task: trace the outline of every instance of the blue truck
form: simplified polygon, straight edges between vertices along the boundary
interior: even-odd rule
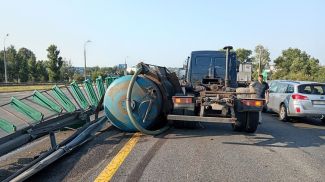
[[[181,86],[184,93],[173,96],[173,113],[167,116],[169,120],[175,122],[176,125],[189,126],[194,126],[199,122],[212,122],[231,123],[234,130],[236,131],[255,132],[258,126],[259,120],[259,113],[262,109],[265,102],[263,99],[254,98],[254,92],[248,88],[238,88],[237,73],[239,70],[239,64],[236,58],[236,53],[233,51],[231,46],[226,46],[223,51],[193,51],[187,60],[186,67],[185,79],[181,81]]]

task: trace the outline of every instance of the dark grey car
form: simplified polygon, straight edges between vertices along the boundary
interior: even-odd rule
[[[275,80],[270,82],[270,87],[269,102],[267,105],[267,109],[271,111],[275,112],[279,114],[279,119],[283,121],[288,121],[292,117],[307,117],[322,118],[322,121],[325,122],[325,84],[315,82],[297,81]]]

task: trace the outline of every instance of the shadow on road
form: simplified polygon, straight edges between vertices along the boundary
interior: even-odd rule
[[[264,115],[265,121],[255,134],[247,138],[251,141],[246,143],[236,142],[224,142],[224,144],[245,145],[276,147],[292,148],[311,147],[319,147],[325,144],[325,127],[320,120],[312,119],[297,119],[292,122],[282,122],[277,120],[274,116],[268,115]]]
[[[223,144],[258,146],[281,147],[289,148],[312,147],[317,147],[325,145],[325,127],[320,120],[312,119],[303,119],[295,120],[293,123],[289,122],[285,123],[280,121],[275,117],[270,114],[263,114],[263,124],[259,126],[257,132],[252,134],[241,132],[233,132],[230,124],[218,123],[215,124],[211,123],[202,123],[202,127],[198,127],[194,129],[178,129],[172,128],[168,133],[168,135],[156,136],[160,138],[171,139],[177,139],[190,138],[212,136],[243,136],[247,138],[247,141],[243,142],[223,142]]]
[[[200,122],[202,123],[195,128],[175,128],[173,127],[169,130],[168,135],[156,136],[156,137],[168,139],[174,139],[193,138],[197,137],[216,136],[223,136],[244,135],[251,135],[249,134],[242,133],[240,132],[236,132],[232,131],[232,129],[231,124],[221,123],[210,123]]]

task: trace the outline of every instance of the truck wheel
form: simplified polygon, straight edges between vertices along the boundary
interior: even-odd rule
[[[247,122],[246,126],[245,131],[249,133],[253,133],[257,130],[259,119],[259,112],[248,112],[247,115]]]
[[[237,112],[236,115],[237,121],[236,119],[235,123],[232,124],[232,127],[234,131],[239,131],[239,132],[244,130],[246,126],[247,120],[247,113],[245,112]]]
[[[286,108],[285,104],[281,104],[279,114],[279,120],[286,122],[289,121],[289,118],[287,114],[287,106]]]

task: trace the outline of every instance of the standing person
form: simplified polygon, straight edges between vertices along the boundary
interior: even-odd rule
[[[268,101],[269,95],[269,87],[268,82],[267,84],[264,80],[263,82],[263,75],[259,75],[258,77],[258,81],[252,83],[250,86],[253,87],[256,93],[256,97],[258,98],[265,99],[267,104]],[[259,124],[263,123],[262,122],[262,115],[260,110],[259,115]]]

